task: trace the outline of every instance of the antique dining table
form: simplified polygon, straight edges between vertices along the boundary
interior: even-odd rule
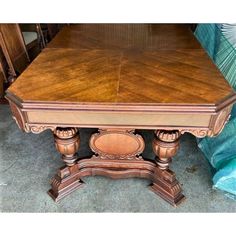
[[[182,202],[185,198],[180,184],[177,180],[174,172],[169,169],[169,165],[172,158],[177,153],[181,135],[187,132],[197,137],[216,136],[221,132],[230,115],[232,106],[236,99],[236,95],[194,36],[188,25],[178,24],[74,24],[65,26],[30,65],[8,89],[6,97],[9,102],[13,116],[20,129],[26,132],[39,133],[47,129],[52,130],[57,150],[61,153],[65,166],[61,167],[58,172],[52,180],[49,194],[54,200],[58,201],[83,185],[82,177],[87,176],[101,175],[113,178],[124,178],[135,177],[151,179],[150,189],[169,203],[175,206]],[[77,154],[80,144],[79,130],[84,128],[96,128],[96,132],[91,135],[88,145],[94,154],[90,157],[81,157]],[[145,146],[145,141],[138,131],[144,129],[154,133],[152,142],[154,161],[149,157],[142,157]]]

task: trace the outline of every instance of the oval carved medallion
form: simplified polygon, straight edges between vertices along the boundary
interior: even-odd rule
[[[100,130],[99,133],[93,134],[91,137],[90,142],[90,146],[91,150],[103,158],[114,159],[132,159],[134,158],[143,152],[145,146],[143,138],[139,135],[135,134],[131,131],[121,130]]]

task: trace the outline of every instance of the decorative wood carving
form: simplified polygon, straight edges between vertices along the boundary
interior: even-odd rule
[[[136,159],[138,160],[142,158],[138,156],[143,152],[143,151],[145,147],[144,141],[141,135],[135,134],[134,135],[134,130],[126,130],[112,129],[109,129],[105,130],[99,130],[99,133],[96,133],[92,135],[89,143],[92,150],[94,152],[102,159]]]
[[[172,158],[177,152],[179,148],[179,140],[181,133],[176,130],[170,131],[160,130],[156,130],[155,133],[155,137],[153,141],[153,150],[156,155],[156,159],[157,166],[155,170],[154,179],[151,189],[157,194],[173,205],[177,205],[183,201],[185,197],[182,193],[182,190],[178,181],[177,181],[173,172],[169,170],[169,164]]]
[[[62,154],[62,158],[64,162],[65,162],[67,166],[72,166],[74,165],[78,155],[74,154],[78,151],[79,147],[80,141],[78,130],[77,128],[57,128],[54,133],[55,143],[57,150]]]
[[[57,202],[72,192],[81,187],[82,187],[83,183],[78,176],[78,172],[79,174],[76,164],[75,166],[68,167],[70,166],[63,167],[58,170],[58,172],[52,180],[51,183],[51,188],[48,192],[48,194],[52,197],[55,202]]]
[[[137,112],[143,109],[144,114],[152,109],[153,111],[160,112],[162,109],[170,114],[173,112],[173,115],[177,114],[185,117],[185,112],[190,112],[191,108],[197,116],[209,116],[209,120],[205,126],[198,125],[196,126],[191,125],[190,121],[182,126],[161,126],[163,125],[158,126],[151,124],[147,126],[143,125],[135,125],[136,128],[145,129],[152,129],[179,130],[182,135],[187,132],[192,134],[197,137],[201,138],[207,136],[214,136],[218,134],[223,128],[225,124],[229,118],[232,105],[228,105],[224,102],[213,109],[209,107],[209,111],[208,108],[205,108],[208,113],[204,113],[202,108],[200,106],[192,107],[178,106],[180,107],[172,106],[156,106],[145,108],[143,105],[138,108]],[[40,123],[32,123],[23,116],[24,121],[25,125],[25,131],[28,132],[39,133],[47,129],[51,129],[53,131],[58,127],[64,126],[66,124],[44,122]],[[85,110],[91,112],[96,109],[101,113],[107,114],[111,108],[109,105],[98,105],[97,108],[93,105],[87,105],[80,108],[71,104],[65,106],[65,104],[57,104],[57,112],[68,111],[74,111]],[[32,110],[34,112],[38,110],[43,111],[42,107],[46,106],[46,104],[37,104],[25,103],[21,102],[18,98],[8,92],[7,99],[12,103],[17,104],[18,109],[20,113],[25,113],[27,118],[29,112]],[[127,106],[127,107],[119,105],[119,106],[112,107],[112,110],[116,110],[116,112],[124,112],[133,116],[136,112],[131,106]],[[77,123],[67,123],[68,127],[90,127],[89,125],[85,125],[79,122]],[[126,127],[121,127],[116,124],[106,125],[105,127],[118,128],[124,128]],[[56,106],[55,105],[47,104],[48,109],[54,110]],[[104,129],[104,128],[104,125],[95,125],[99,128]],[[217,107],[222,107],[222,105],[226,106],[220,110]],[[233,102],[233,97],[231,97],[229,102]],[[216,114],[216,109],[219,110]],[[21,111],[23,108],[24,112]]]
[[[116,129],[99,130],[99,133],[93,134],[90,140],[90,147],[98,153],[90,158],[80,158],[77,162],[75,157],[72,162],[68,166],[67,158],[70,159],[78,149],[78,136],[77,129],[69,128],[61,128],[54,131],[55,137],[56,147],[62,154],[67,156],[64,160],[67,164],[67,166],[61,168],[53,179],[52,182],[52,188],[49,192],[49,195],[56,201],[58,201],[76,189],[81,187],[83,183],[80,179],[85,176],[97,175],[101,175],[113,178],[128,178],[133,177],[146,178],[152,180],[151,190],[160,196],[171,204],[175,206],[181,202],[184,198],[182,191],[174,173],[168,169],[169,160],[178,151],[180,133],[177,131],[155,131],[156,137],[153,143],[154,152],[159,155],[155,162],[145,160],[141,158],[136,158],[144,149],[144,142],[142,137],[134,133],[134,130]],[[110,139],[111,150],[107,146],[107,139]],[[125,149],[115,149],[121,143]],[[127,148],[125,147],[131,143],[131,148]],[[110,155],[110,151],[115,153],[114,155]]]
[[[35,125],[30,125],[26,123],[26,132],[31,132],[35,134],[38,134],[48,129],[52,130],[53,132],[56,128],[56,126],[48,126],[44,125],[46,126],[38,125],[39,126]]]
[[[158,195],[171,204],[171,205],[176,206],[183,202],[185,200],[185,196],[182,194],[182,190],[180,185],[178,181],[176,180],[174,172],[170,170],[161,170],[158,168],[155,169],[153,184],[149,187],[154,193]]]
[[[31,132],[37,134],[42,132],[47,129],[51,129],[53,132],[56,128],[56,124],[55,126],[49,125],[39,125],[41,124],[36,125],[28,124],[25,117],[24,111],[22,111],[22,108],[21,108],[13,102],[9,100],[10,107],[12,112],[12,116],[19,128],[23,131],[27,132],[27,133]]]
[[[52,187],[49,191],[49,195],[56,201],[60,200],[62,198],[67,195],[74,190],[78,188],[82,185],[82,181],[77,177],[78,171],[76,164],[77,157],[76,152],[78,151],[80,142],[79,133],[77,128],[57,128],[54,132],[55,144],[56,148],[62,155],[62,159],[66,164],[67,166],[60,169],[55,177],[53,178],[51,183]]]
[[[192,134],[197,137],[202,138],[206,136],[212,137],[217,135],[221,132],[228,121],[230,117],[230,113],[232,108],[232,106],[228,106],[216,114],[217,115],[212,116],[211,122],[209,126],[211,127],[207,128],[203,128],[205,129],[199,127],[195,128],[193,128],[179,129],[180,133],[183,134],[187,132]]]
[[[156,155],[156,161],[159,168],[164,170],[167,169],[168,169],[170,160],[177,152],[179,148],[179,142],[180,132],[178,131],[169,131],[157,130],[155,133],[155,137],[153,141],[153,150]]]
[[[187,128],[185,129],[181,129],[178,131],[182,134],[186,133],[190,133],[199,138],[202,138],[206,136],[212,136],[212,131],[208,129],[194,128],[196,129],[191,128]]]
[[[52,182],[52,189],[49,193],[57,201],[82,185],[81,177],[91,175],[104,175],[114,178],[143,177],[153,180],[152,190],[173,205],[180,203],[184,198],[179,184],[174,174],[169,168],[169,162],[179,147],[179,135],[188,132],[198,137],[217,135],[223,127],[232,105],[236,100],[236,94],[216,68],[187,27],[182,25],[85,25],[66,26],[50,45],[45,49],[20,78],[7,91],[7,99],[16,104],[17,108],[13,108],[14,116],[21,128],[27,132],[39,133],[46,129],[50,129],[54,132],[56,145],[67,165],[60,170]],[[83,128],[95,128],[102,129],[91,138],[90,145],[96,155],[89,159],[77,160],[76,152],[79,145],[79,138],[76,127]],[[155,162],[146,161],[141,158],[141,153],[144,147],[144,142],[142,138],[132,132],[133,129],[141,129],[158,130],[153,145],[154,152],[158,155]],[[89,83],[95,76],[96,80],[93,84]],[[193,66],[199,71],[193,74]],[[54,63],[49,66],[49,57]],[[171,81],[171,87],[165,85]],[[55,127],[73,127],[60,129]],[[26,84],[32,85],[29,90]],[[66,76],[66,80],[62,79],[62,75]],[[138,37],[134,32],[141,33]],[[138,31],[132,30],[138,27]]]
[[[21,110],[15,103],[11,102],[9,102],[12,113],[12,116],[18,126],[21,130],[25,130],[25,121],[24,116]]]
[[[225,108],[218,113],[213,120],[213,124],[212,133],[214,136],[220,133],[223,129],[228,120],[229,120],[232,107],[233,106],[229,106]]]

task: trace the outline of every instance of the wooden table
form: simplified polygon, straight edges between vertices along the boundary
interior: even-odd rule
[[[220,133],[229,117],[232,105],[236,99],[236,95],[200,45],[186,25],[115,24],[87,25],[78,25],[66,26],[7,91],[7,95],[12,111],[13,117],[22,130],[28,132],[39,133],[47,129],[52,129],[57,150],[62,154],[62,158],[66,165],[60,169],[52,181],[52,187],[49,193],[52,198],[57,201],[83,185],[82,177],[92,175],[102,175],[114,178],[122,178],[135,177],[147,178],[152,181],[151,190],[173,205],[179,204],[184,198],[180,185],[173,172],[169,169],[169,163],[178,150],[180,137],[185,131],[198,137],[213,136]],[[90,138],[89,145],[94,154],[91,158],[83,158],[76,155],[80,145],[79,128],[99,128]],[[136,129],[147,129],[154,133],[153,150],[156,156],[155,161],[151,161],[141,156],[146,144]]]

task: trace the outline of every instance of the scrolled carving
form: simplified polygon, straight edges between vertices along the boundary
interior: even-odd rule
[[[187,132],[190,133],[199,138],[202,138],[208,136],[210,137],[218,135],[223,129],[230,117],[231,106],[227,107],[214,116],[213,117],[209,128],[191,128],[181,129],[179,130],[181,134],[183,134]]]
[[[99,130],[99,133],[96,133],[92,135],[89,143],[91,150],[96,153],[101,159],[126,159],[130,160],[134,159],[139,160],[143,159],[139,156],[143,151],[145,146],[144,141],[141,135],[136,134],[135,135],[133,130],[123,130],[112,129],[108,130]]]
[[[13,117],[13,118],[20,129],[28,133],[31,132],[37,134],[42,132],[47,129],[51,129],[53,132],[56,128],[56,126],[46,125],[40,125],[42,124],[37,125],[33,124],[35,125],[28,124],[25,119],[24,113],[17,105],[12,102],[9,102],[11,109]]]
[[[38,134],[48,129],[52,130],[53,132],[56,128],[56,126],[49,126],[43,125],[45,126],[39,125],[32,125],[26,124],[25,127],[26,125],[26,130],[27,132],[31,132],[35,134]]]
[[[181,129],[179,130],[181,134],[188,133],[190,133],[199,138],[202,138],[206,136],[212,136],[212,131],[208,129],[199,129],[201,128],[197,129],[197,128],[195,129]]]

